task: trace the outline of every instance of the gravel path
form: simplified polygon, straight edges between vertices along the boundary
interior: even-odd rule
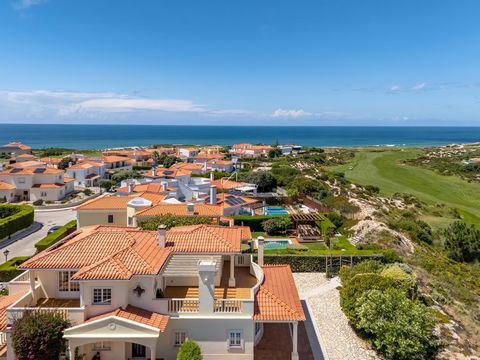
[[[340,284],[339,278],[327,279],[323,273],[294,273],[294,278],[301,298],[307,300],[312,311],[321,339],[321,345],[328,356],[329,360],[371,360],[382,359],[372,350],[370,350],[367,344],[357,336],[350,326],[346,317],[340,307],[339,291],[336,289]]]

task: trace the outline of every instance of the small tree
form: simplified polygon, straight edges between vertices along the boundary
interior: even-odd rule
[[[99,186],[104,189],[107,190],[109,190],[114,184],[111,180],[105,179],[104,179],[100,181]]]
[[[194,341],[192,340],[186,340],[180,347],[179,351],[177,355],[177,360],[201,360],[203,359],[199,345]]]
[[[480,230],[476,228],[472,225],[468,226],[465,222],[457,221],[452,224],[444,231],[445,243],[445,248],[450,258],[457,261],[471,262],[480,259]]]
[[[55,313],[25,312],[22,318],[14,320],[12,328],[12,344],[18,360],[45,360],[58,359],[60,354],[66,350],[65,342],[63,338],[63,330],[70,326],[69,321],[62,318],[59,314]]]
[[[266,220],[262,222],[262,227],[264,231],[268,234],[272,235],[282,233],[282,234],[286,232],[291,225],[291,220],[289,216],[280,216],[270,219]]]

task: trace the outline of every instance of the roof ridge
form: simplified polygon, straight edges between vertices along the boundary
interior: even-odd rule
[[[206,225],[204,225],[208,232],[212,234],[225,245],[229,248],[234,250],[231,243],[226,239],[219,234],[214,231],[213,228],[218,228],[216,227],[210,227]],[[220,227],[219,225],[218,229]]]
[[[132,247],[128,245],[123,248],[101,259],[94,263],[83,268],[76,272],[74,276],[77,275],[81,275],[109,261],[113,261],[118,265],[119,263],[114,257],[122,252]],[[132,272],[128,269],[125,269],[130,272]],[[120,267],[122,266],[117,266]]]

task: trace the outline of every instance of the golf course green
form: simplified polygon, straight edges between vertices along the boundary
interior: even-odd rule
[[[371,149],[360,149],[349,163],[339,166],[331,167],[331,170],[344,172],[346,178],[352,182],[364,185],[374,185],[380,187],[381,194],[389,196],[397,192],[413,194],[419,199],[429,204],[444,204],[449,207],[458,209],[465,221],[480,225],[480,183],[469,183],[455,176],[443,176],[424,168],[403,164],[402,160],[414,157],[422,150],[410,149],[388,149],[383,151]]]

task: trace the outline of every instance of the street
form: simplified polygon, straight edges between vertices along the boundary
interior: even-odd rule
[[[76,212],[69,208],[68,209],[35,211],[34,221],[43,225],[41,229],[31,234],[26,236],[11,244],[1,249],[2,254],[7,248],[9,252],[8,259],[18,256],[30,256],[34,254],[36,250],[34,244],[46,236],[49,229],[54,226],[61,226],[72,220],[76,219]]]

